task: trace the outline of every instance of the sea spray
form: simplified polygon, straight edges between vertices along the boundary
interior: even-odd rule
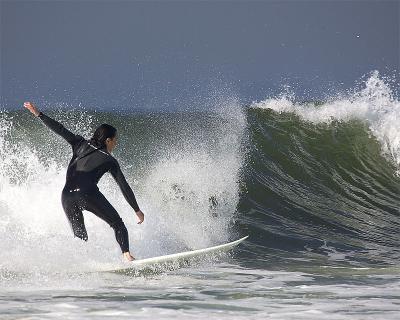
[[[127,204],[115,182],[109,175],[105,175],[98,185],[100,189],[120,213],[129,231],[132,252],[138,257],[148,257],[219,244],[230,239],[230,229],[239,199],[238,184],[241,163],[240,146],[244,121],[230,115],[224,118],[224,110],[210,114],[155,116],[124,115],[58,110],[44,111],[76,134],[89,138],[95,127],[104,121],[117,126],[120,137],[115,154],[146,215],[145,224],[137,225],[133,209]],[[66,167],[72,155],[70,146],[36,119],[19,112],[1,112],[1,141],[0,203],[1,229],[0,254],[1,268],[14,271],[27,271],[27,266],[36,272],[100,270],[120,263],[120,253],[111,228],[91,213],[84,212],[89,238],[87,243],[73,237],[60,202],[60,195],[65,179]],[[238,108],[237,103],[230,109]],[[191,120],[196,119],[197,125]]]
[[[263,101],[251,103],[251,108],[271,109],[280,112],[292,112],[298,115],[303,119],[315,123],[329,123],[336,120],[341,121],[348,121],[354,119],[362,120],[367,122],[371,133],[381,144],[383,153],[387,156],[392,159],[398,168],[397,173],[400,173],[400,102],[394,97],[389,85],[380,77],[378,72],[374,71],[366,81],[363,89],[353,92],[346,97],[339,98],[319,105],[312,103],[300,104],[295,102],[293,96],[281,95],[277,98],[269,98]]]
[[[178,144],[179,148],[166,148],[167,152],[150,168],[149,173],[145,180],[145,192],[150,210],[155,216],[151,224],[147,225],[148,233],[154,234],[151,238],[157,239],[164,238],[163,244],[165,250],[171,251],[171,247],[190,248],[201,248],[228,241],[236,214],[236,210],[240,194],[239,186],[241,169],[245,154],[242,148],[246,130],[246,123],[245,116],[236,99],[219,101],[210,115],[199,116],[202,122],[202,130],[195,129]],[[182,122],[181,126],[188,125]]]

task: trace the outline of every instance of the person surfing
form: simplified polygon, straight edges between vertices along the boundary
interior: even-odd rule
[[[60,123],[41,112],[37,108],[32,102],[25,102],[24,107],[30,111],[33,115],[41,120],[46,126],[66,140],[72,147],[73,156],[69,163],[66,175],[66,182],[61,195],[62,206],[75,236],[87,242],[88,237],[84,222],[83,210],[90,211],[103,220],[114,230],[116,239],[126,260],[131,261],[135,259],[131,254],[129,248],[129,241],[127,228],[116,210],[99,190],[97,184],[100,179],[106,172],[110,172],[113,177],[119,186],[125,199],[135,211],[140,225],[144,220],[144,213],[140,210],[133,192],[126,180],[121,170],[118,162],[111,154],[117,143],[117,129],[108,124],[101,124],[95,131],[91,139],[85,140],[81,135],[76,135],[68,130]]]

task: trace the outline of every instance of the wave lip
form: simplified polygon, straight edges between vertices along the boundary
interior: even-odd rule
[[[263,109],[270,109],[280,113],[286,112],[298,114],[303,120],[315,123],[330,123],[333,121],[348,121],[356,119],[368,123],[369,129],[372,134],[380,143],[382,148],[382,152],[395,163],[398,168],[397,174],[400,174],[400,103],[393,95],[393,93],[389,86],[384,80],[380,78],[378,71],[373,71],[371,75],[365,82],[365,87],[361,90],[353,93],[346,97],[337,99],[318,105],[311,103],[301,104],[294,102],[293,98],[286,95],[282,95],[277,98],[270,98],[263,101],[251,103],[250,108]]]

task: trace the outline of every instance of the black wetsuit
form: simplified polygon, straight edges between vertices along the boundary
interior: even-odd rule
[[[129,242],[127,230],[123,222],[118,213],[99,190],[97,184],[104,173],[110,172],[118,184],[124,196],[127,201],[136,212],[140,210],[132,190],[128,184],[124,176],[116,159],[107,152],[106,147],[98,148],[89,140],[85,140],[82,136],[74,134],[68,130],[61,124],[41,112],[38,117],[53,131],[61,136],[72,146],[73,156],[69,164],[66,177],[66,183],[62,192],[62,204],[75,236],[80,238],[86,241],[88,238],[84,222],[82,210],[86,210],[92,212],[97,216],[105,221],[114,229],[116,239],[121,248],[122,253],[129,251]]]

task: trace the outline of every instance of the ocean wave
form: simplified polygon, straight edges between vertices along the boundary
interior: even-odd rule
[[[357,265],[381,263],[396,263],[398,256],[400,218],[399,149],[400,130],[398,125],[400,112],[399,104],[388,86],[375,71],[367,80],[363,89],[354,92],[346,98],[338,98],[322,103],[297,103],[294,98],[285,94],[275,98],[253,103],[248,110],[248,120],[251,133],[252,149],[247,178],[248,197],[242,199],[241,208],[244,213],[245,224],[251,225],[254,233],[262,234],[254,244],[254,249],[262,256],[279,250],[275,256],[284,256],[283,252],[299,253],[302,260],[326,258],[332,263],[349,263]]]
[[[391,89],[384,79],[380,78],[378,71],[374,71],[366,81],[363,89],[353,92],[346,97],[332,99],[332,101],[326,102],[319,105],[312,103],[299,104],[295,102],[295,97],[285,94],[275,98],[271,98],[258,102],[253,102],[250,108],[270,109],[280,113],[285,112],[295,113],[304,120],[314,123],[330,123],[335,120],[342,121],[349,121],[355,119],[361,120],[367,122],[370,131],[381,144],[383,153],[394,161],[400,169],[400,102],[395,98]]]

